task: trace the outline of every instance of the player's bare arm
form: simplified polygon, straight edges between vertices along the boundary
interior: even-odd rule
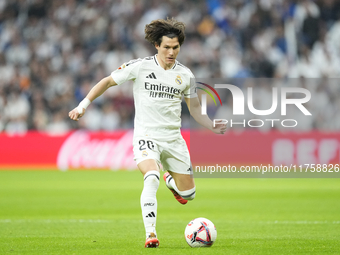
[[[199,101],[197,97],[193,98],[185,98],[185,100],[191,115],[196,121],[196,122],[210,130],[217,134],[224,134],[227,128],[225,124],[220,123],[216,123],[215,127],[214,128],[213,123],[207,115],[202,115],[201,112],[201,106]]]
[[[75,108],[71,111],[69,113],[69,117],[73,120],[77,121],[85,114],[86,108],[88,105],[90,103],[105,92],[107,89],[113,86],[117,85],[117,84],[113,79],[111,76],[107,76],[97,83],[90,91],[84,100]],[[85,105],[82,104],[85,99]]]

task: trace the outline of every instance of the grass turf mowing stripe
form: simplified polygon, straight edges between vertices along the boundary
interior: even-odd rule
[[[50,223],[113,223],[114,221],[115,220],[111,220],[89,219],[13,219],[15,220],[9,219],[0,219],[0,223],[24,223],[29,222]],[[268,225],[273,224],[293,224],[291,225],[298,224],[340,224],[340,221],[266,221],[268,222],[260,221],[254,221],[250,222],[244,221],[223,221],[226,223],[243,223],[260,224],[264,224]],[[163,221],[163,223],[175,223],[178,221],[170,220],[166,220],[168,221]],[[134,220],[130,222],[133,223],[140,223],[144,221],[140,220]]]
[[[139,199],[143,184],[142,175],[136,172],[87,171],[83,172],[1,171],[0,176],[0,254],[188,254],[337,254],[340,249],[339,241],[340,179],[196,179],[197,197],[185,206],[178,204],[162,181],[157,195],[158,201],[157,234],[160,239],[160,248],[151,251],[144,248],[144,231],[139,204]],[[184,240],[184,228],[189,221],[197,217],[206,217],[216,225],[218,234],[216,243],[210,249],[191,249]]]

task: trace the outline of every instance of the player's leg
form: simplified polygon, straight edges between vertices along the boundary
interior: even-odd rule
[[[176,186],[176,188],[175,186],[177,192],[181,192],[187,190],[189,190],[195,187],[195,184],[193,176],[188,174],[182,174],[169,171],[170,174],[173,179]]]
[[[139,169],[143,175],[143,180],[144,184],[140,199],[143,220],[145,228],[147,241],[146,239],[145,247],[156,247],[160,244],[156,236],[156,228],[157,206],[157,202],[156,195],[159,185],[159,173],[160,151],[159,147],[155,141],[147,137],[134,137],[133,144],[134,158],[136,162]]]
[[[161,159],[164,169],[169,170],[163,176],[167,186],[173,194],[178,201],[182,204],[186,204],[188,200],[193,200],[196,192],[194,179],[192,174],[192,170],[191,166],[189,153],[185,142],[183,138],[168,143],[166,147],[162,152]]]
[[[142,161],[137,165],[139,169],[143,175],[144,181],[144,185],[140,200],[143,220],[145,228],[146,236],[146,240],[145,247],[150,248],[158,247],[159,243],[156,232],[157,203],[156,195],[159,185],[159,168],[156,160],[152,159],[147,159]]]
[[[163,177],[165,181],[167,186],[170,190],[172,189],[182,198],[187,201],[188,200],[193,200],[195,197],[196,189],[194,179],[192,175],[186,174],[182,174],[170,171],[167,171],[170,173],[165,173]],[[186,202],[182,200],[179,199],[173,191],[175,197],[180,203],[185,204],[186,204]]]

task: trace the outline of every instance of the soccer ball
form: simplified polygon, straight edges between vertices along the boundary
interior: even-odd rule
[[[187,242],[190,247],[210,247],[215,241],[217,236],[217,232],[215,227],[213,223],[209,220],[205,218],[197,218],[189,222],[185,229],[185,238]]]

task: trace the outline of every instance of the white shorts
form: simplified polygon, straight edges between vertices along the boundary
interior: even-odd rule
[[[141,162],[147,159],[154,159],[159,164],[163,165],[163,171],[171,171],[176,173],[185,174],[192,174],[192,171],[189,152],[185,140],[181,137],[175,140],[169,141],[161,141],[147,137],[134,137],[133,142],[134,160],[136,161],[137,165]]]

